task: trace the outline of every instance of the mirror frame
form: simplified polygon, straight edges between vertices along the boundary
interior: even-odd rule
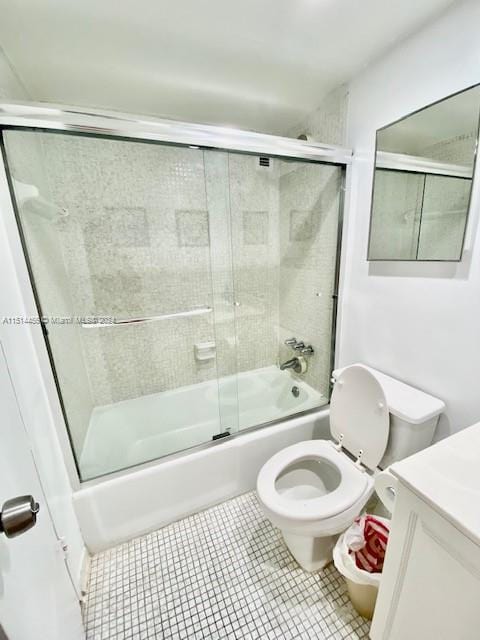
[[[451,262],[458,263],[462,261],[468,224],[469,224],[473,190],[475,185],[476,168],[479,151],[480,125],[480,101],[479,104],[479,115],[477,123],[475,147],[473,158],[472,170],[471,187],[468,201],[462,240],[458,259],[442,259],[394,258],[369,258],[372,230],[375,181],[378,147],[378,137],[380,132],[418,113],[472,89],[480,88],[480,82],[463,89],[448,95],[411,112],[406,115],[383,126],[376,130],[373,170],[370,203],[370,208],[369,227],[366,258],[367,262],[400,262],[417,263],[424,262],[428,263],[437,262]],[[410,170],[405,170],[405,172],[428,175],[443,175]],[[419,226],[419,234],[420,236],[422,216],[421,214]]]

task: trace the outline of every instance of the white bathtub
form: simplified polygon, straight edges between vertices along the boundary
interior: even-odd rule
[[[95,408],[91,418],[79,464],[82,477],[88,479],[130,467],[211,441],[214,435],[228,430],[233,434],[241,430],[327,404],[327,399],[309,385],[275,366],[271,366],[231,376]],[[298,397],[292,393],[292,386],[297,386]]]
[[[296,418],[288,418],[277,424],[255,430],[249,430],[234,437],[220,440],[208,447],[186,452],[182,455],[150,463],[123,473],[119,473],[85,483],[80,490],[74,493],[74,504],[86,545],[92,553],[103,550],[245,492],[254,489],[259,469],[274,453],[287,446],[306,439],[329,437],[328,422],[329,410],[325,408]]]

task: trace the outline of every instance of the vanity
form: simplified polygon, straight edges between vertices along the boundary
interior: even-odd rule
[[[480,422],[423,451],[393,465],[390,469],[396,494],[395,505],[384,570],[370,633],[371,640],[478,640],[480,636]]]

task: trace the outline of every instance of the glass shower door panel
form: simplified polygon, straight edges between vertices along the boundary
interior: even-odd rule
[[[279,246],[278,223],[279,186],[277,177],[278,161],[268,159],[269,166],[262,166],[258,157],[254,156],[229,153],[230,216],[231,222],[235,324],[237,344],[237,377],[239,429],[262,424],[272,419],[273,389],[278,369],[279,293]]]
[[[82,479],[88,479],[167,455],[211,440],[221,430],[215,353],[214,306],[208,205],[206,199],[203,151],[137,142],[65,134],[13,130],[5,132],[6,155],[23,238],[42,315],[48,318],[48,344],[71,440]]]
[[[238,388],[237,365],[237,338],[235,318],[235,302],[233,282],[232,243],[232,226],[230,216],[230,189],[228,176],[229,164],[228,152],[206,151],[204,157],[207,204],[210,216],[210,240],[215,337],[215,350],[218,378],[217,377],[220,424],[220,430],[223,435],[232,434],[238,431]]]
[[[332,319],[334,300],[342,170],[338,167],[303,162],[230,154],[230,187],[234,282],[236,305],[239,428],[243,429],[275,420],[326,404],[329,399],[329,383],[331,371]],[[291,337],[305,344],[297,350],[284,344]],[[301,371],[297,372],[293,366],[301,362]],[[310,345],[314,353],[307,353]]]

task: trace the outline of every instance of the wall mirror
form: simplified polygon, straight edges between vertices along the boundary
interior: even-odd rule
[[[368,260],[439,261],[457,261],[461,260],[469,207],[478,137],[480,105],[480,84],[422,109],[377,131],[375,162],[368,254]]]

